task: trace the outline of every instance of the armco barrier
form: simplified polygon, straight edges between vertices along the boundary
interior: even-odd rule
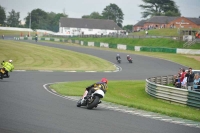
[[[136,51],[140,51],[157,52],[172,53],[189,54],[200,54],[200,50],[184,49],[169,48],[149,47],[139,46],[135,46],[120,44],[111,44],[100,42],[89,42],[91,43],[89,44],[94,43],[95,48],[96,47],[104,47],[109,48],[120,49]],[[74,43],[86,46],[88,46],[88,42],[86,41],[75,40],[74,38],[70,39],[72,38],[64,38],[66,39],[61,39],[60,38],[60,42]],[[38,38],[38,40],[53,41],[58,41],[59,39],[55,38],[47,38],[41,37],[43,38]],[[20,37],[20,39],[25,40],[29,39],[25,37]]]
[[[100,42],[94,42],[94,46],[96,47],[100,47]]]
[[[200,92],[197,92],[189,90],[178,88],[166,86],[163,86],[170,83],[171,83],[173,79],[172,76],[162,76],[158,77],[155,77],[146,79],[146,84],[145,91],[150,95],[157,98],[163,99],[168,101],[182,104],[195,107],[200,108]],[[160,85],[161,84],[162,84],[164,85]]]

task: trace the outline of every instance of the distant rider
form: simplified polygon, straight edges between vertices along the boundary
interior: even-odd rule
[[[116,60],[119,61],[117,60],[121,59],[120,55],[118,54],[117,53]]]
[[[3,61],[1,64],[5,70],[5,73],[6,77],[10,77],[9,76],[8,72],[12,72],[14,68],[14,65],[12,64],[12,60],[10,60],[7,62]],[[2,80],[2,77],[1,78]]]
[[[35,40],[37,43],[38,38],[37,34],[36,33]]]
[[[97,90],[101,89],[104,93],[106,93],[108,80],[106,78],[102,78],[100,82],[95,83],[87,87],[84,93],[82,98],[81,103],[83,103],[86,97],[91,95],[91,94]]]
[[[131,59],[130,55],[127,55],[127,60],[130,60]]]

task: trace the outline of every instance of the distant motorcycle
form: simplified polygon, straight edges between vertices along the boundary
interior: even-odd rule
[[[77,107],[86,106],[87,109],[92,109],[97,107],[99,103],[101,103],[100,99],[104,97],[105,93],[101,90],[99,89],[97,90],[93,93],[90,95],[85,97],[84,99],[85,99],[83,103],[81,103],[81,99],[82,100],[81,98],[77,103]]]
[[[130,63],[132,63],[132,58],[131,57],[127,59],[129,62]]]
[[[39,41],[38,40],[37,36],[36,38],[35,36],[35,42]]]
[[[121,62],[121,59],[119,57],[117,61],[120,65]]]

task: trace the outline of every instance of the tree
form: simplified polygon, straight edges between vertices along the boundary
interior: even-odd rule
[[[82,18],[86,18],[97,19],[102,19],[102,17],[100,13],[98,12],[93,12],[89,15],[83,15]]]
[[[5,8],[0,5],[0,26],[5,24],[6,17]]]
[[[124,17],[123,18],[124,15],[121,9],[115,4],[112,4],[112,3],[108,6],[106,6],[106,9],[105,7],[102,13],[103,18],[106,19],[114,20],[114,22],[116,22],[118,26],[122,27],[122,25]]]
[[[59,14],[55,14],[53,17],[53,14],[51,18],[50,16],[50,25],[49,30],[57,32],[59,31],[59,21],[61,17],[67,17],[69,16],[65,13],[57,13]],[[50,15],[49,13],[48,16]]]
[[[28,13],[28,15],[25,19],[26,21],[25,26],[28,27],[29,27],[30,17],[31,15],[31,28],[34,29],[46,29],[47,25],[46,22],[48,15],[46,12],[40,9],[35,9],[30,12],[32,13]]]
[[[123,30],[125,30],[129,32],[132,32],[133,26],[134,25],[127,25],[123,27]]]
[[[20,22],[19,17],[20,19],[20,13],[18,12],[14,12],[16,11],[12,9],[11,13],[10,11],[9,14],[9,15],[7,19],[7,24],[12,27],[18,27]]]
[[[176,4],[173,0],[141,0],[146,4],[142,5],[140,5],[138,6],[145,10],[146,11],[142,12],[142,16],[143,18],[147,18],[148,16],[152,17],[153,16],[181,16],[180,10],[179,10],[177,5]]]
[[[59,29],[59,23],[60,17],[68,17],[68,14],[67,16],[64,9],[63,12],[64,13],[59,13],[57,14],[53,12],[46,12],[40,9],[35,9],[31,11],[31,28],[34,29],[40,29],[49,30],[57,32]],[[28,15],[25,19],[26,21],[25,26],[28,27],[29,27],[30,17],[30,13],[28,13]]]

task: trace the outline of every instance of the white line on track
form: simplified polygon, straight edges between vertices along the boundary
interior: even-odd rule
[[[40,72],[54,72],[51,70],[37,70]]]
[[[78,72],[76,71],[63,71],[66,72]]]
[[[27,70],[12,70],[14,71],[21,72],[25,72]]]

